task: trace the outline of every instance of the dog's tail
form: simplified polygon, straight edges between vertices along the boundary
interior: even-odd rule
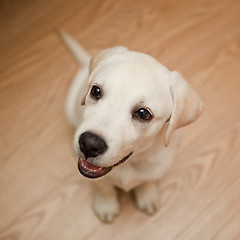
[[[57,30],[58,33],[65,46],[66,46],[71,53],[79,64],[81,65],[85,65],[89,64],[91,56],[90,55],[77,41],[65,32],[61,30]]]

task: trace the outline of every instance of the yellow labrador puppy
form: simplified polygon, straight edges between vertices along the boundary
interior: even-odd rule
[[[120,46],[104,50],[92,57],[68,34],[61,32],[60,34],[64,42],[82,67],[74,79],[66,100],[66,113],[69,123],[76,128],[73,144],[78,160],[78,169],[83,176],[91,179],[94,190],[93,208],[100,219],[106,222],[111,222],[119,211],[119,204],[115,187],[128,191],[133,190],[137,207],[149,214],[155,213],[158,205],[158,192],[155,182],[162,177],[172,165],[177,143],[177,135],[175,130],[196,120],[202,111],[203,105],[197,94],[181,75],[176,71],[170,71],[151,56],[142,53],[131,51],[124,47]]]

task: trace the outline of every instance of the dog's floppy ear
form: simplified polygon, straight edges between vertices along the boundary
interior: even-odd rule
[[[203,104],[201,100],[197,94],[193,89],[181,75],[178,71],[172,71],[171,74],[171,91],[173,102],[173,107],[172,114],[167,127],[165,135],[165,141],[164,139],[165,146],[168,146],[172,135],[174,131],[178,128],[189,124],[197,119],[200,115],[203,109]]]

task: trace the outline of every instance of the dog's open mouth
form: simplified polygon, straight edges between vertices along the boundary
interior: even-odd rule
[[[99,167],[94,165],[90,163],[86,160],[79,158],[78,161],[78,168],[81,174],[85,176],[85,177],[92,178],[98,178],[103,176],[112,170],[112,168],[117,166],[126,161],[132,154],[132,152],[126,156],[119,161],[115,164],[109,167]]]

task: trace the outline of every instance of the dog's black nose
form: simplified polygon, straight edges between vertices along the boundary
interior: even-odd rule
[[[80,136],[79,141],[79,145],[81,150],[84,154],[86,158],[86,159],[90,157],[96,157],[99,155],[104,153],[107,149],[107,145],[105,141],[103,139],[96,135],[90,132],[85,132]]]

